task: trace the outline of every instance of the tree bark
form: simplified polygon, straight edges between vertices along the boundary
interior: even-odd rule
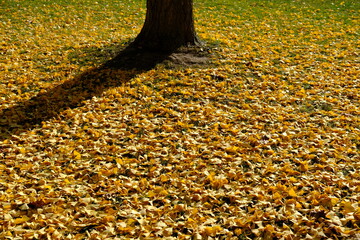
[[[145,22],[141,31],[132,44],[135,48],[142,48],[151,50],[170,51],[183,46],[195,45],[196,46],[201,44],[195,32],[193,14],[193,0],[147,0],[147,10]]]

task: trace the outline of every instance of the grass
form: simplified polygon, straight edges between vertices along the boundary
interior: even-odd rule
[[[359,41],[360,1],[354,1],[216,0],[194,1],[196,26],[199,35],[211,48],[212,64],[199,67],[172,68],[162,62],[149,71],[123,70],[104,71],[100,69],[101,64],[112,58],[132,40],[141,29],[146,8],[144,1],[95,1],[0,0],[0,108],[0,239],[7,239],[192,239],[358,239],[360,232],[360,199],[359,152],[360,144]]]

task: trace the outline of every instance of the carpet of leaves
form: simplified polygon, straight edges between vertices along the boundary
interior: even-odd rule
[[[198,3],[196,13],[198,34],[213,46],[213,63],[209,66],[172,68],[160,65],[149,71],[120,70],[97,73],[99,65],[116,54],[117,48],[124,45],[139,32],[145,8],[138,1],[106,2],[79,1],[83,6],[77,9],[61,4],[45,1],[43,6],[26,5],[24,0],[18,6],[7,10],[12,18],[1,18],[0,62],[0,120],[1,130],[0,153],[0,239],[7,239],[250,239],[358,239],[360,232],[360,72],[359,11],[346,11],[346,19],[338,15],[345,2],[339,3],[339,10],[329,11],[324,18],[320,10],[307,5],[294,9],[286,5],[271,9],[254,5],[238,14],[227,13],[229,6],[206,7]],[[102,74],[107,76],[106,84],[95,79]],[[31,111],[31,104],[41,109]],[[24,109],[34,115],[29,117]]]

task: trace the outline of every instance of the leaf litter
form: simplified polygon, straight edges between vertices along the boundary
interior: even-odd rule
[[[1,128],[0,169],[1,238],[8,239],[152,239],[156,238],[175,239],[358,239],[360,232],[360,205],[359,151],[360,147],[359,72],[358,10],[350,11],[351,23],[346,23],[333,12],[319,22],[315,21],[319,10],[306,6],[296,12],[286,14],[282,8],[272,13],[265,12],[263,17],[256,16],[249,8],[243,15],[219,14],[210,7],[199,4],[197,12],[199,36],[213,46],[213,63],[199,67],[187,66],[181,68],[161,65],[147,71],[114,71],[106,73],[109,81],[118,83],[102,88],[101,76],[91,75],[91,83],[101,82],[89,87],[85,83],[69,94],[65,87],[77,88],[69,82],[84,71],[90,71],[115,55],[119,39],[134,37],[142,25],[126,9],[116,14],[109,5],[102,8],[103,14],[109,16],[120,14],[127,25],[120,25],[114,17],[107,21],[98,18],[97,25],[86,24],[90,16],[80,10],[67,12],[59,4],[53,11],[63,11],[59,21],[49,21],[44,15],[32,16],[16,11],[10,21],[1,20],[1,29],[5,30],[1,45],[1,100],[2,126],[8,126],[8,119],[21,118],[21,114],[10,116],[8,109],[25,104],[41,94],[50,106],[58,104],[59,108],[43,108],[51,117],[32,123],[25,129],[18,125],[9,129]],[[66,99],[52,96],[48,92],[67,93]],[[76,106],[53,102],[57,99],[73,101]],[[21,19],[30,23],[25,29],[18,28],[24,24]],[[60,90],[51,91],[58,86],[63,86]]]

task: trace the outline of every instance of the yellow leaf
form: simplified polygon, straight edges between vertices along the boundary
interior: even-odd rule
[[[241,107],[246,110],[250,110],[251,108],[249,104],[244,103],[244,105],[243,103]]]
[[[213,227],[205,227],[204,232],[206,236],[213,236],[215,235],[223,229],[219,226],[215,226]]]
[[[296,200],[292,198],[293,199],[287,199],[285,203],[287,205],[295,204],[296,202]]]
[[[166,175],[161,175],[160,178],[161,182],[167,182],[169,179],[170,178]]]
[[[52,186],[50,185],[44,185],[43,187],[44,189],[48,189],[51,190],[52,188]]]
[[[30,218],[24,215],[24,216],[14,219],[14,224],[17,224],[15,225],[20,224],[21,224],[28,221]]]
[[[68,180],[70,179],[64,179],[64,183],[66,184],[70,184],[72,183]]]
[[[130,218],[129,218],[126,223],[128,224],[126,225],[133,226],[137,223],[138,223],[138,220]]]
[[[179,212],[185,211],[185,205],[183,204],[178,204],[174,206],[174,211]]]
[[[274,227],[270,225],[266,225],[264,229],[266,231],[271,233],[274,232],[275,228]]]
[[[338,203],[339,199],[334,197],[332,198],[331,199],[331,204],[334,205],[337,203]]]
[[[277,190],[282,192],[287,190],[287,187],[286,186],[281,184],[277,184],[276,189],[277,187]]]
[[[161,196],[165,196],[169,194],[168,193],[164,188],[163,190],[159,192],[160,197]]]
[[[240,147],[232,146],[225,149],[225,151],[229,153],[233,153],[234,154],[238,152],[239,148]]]
[[[344,209],[344,210],[346,213],[355,212],[355,208],[356,207],[352,206],[351,202],[347,202],[343,201],[341,204]]]
[[[293,177],[291,177],[290,176],[289,181],[293,183],[297,182],[297,179]]]
[[[236,230],[235,228],[235,233],[237,236],[242,234],[242,229],[241,228],[237,228]]]
[[[290,188],[288,192],[289,196],[293,197],[297,197],[297,195],[294,189],[292,188]]]
[[[11,209],[11,203],[3,203],[2,208],[4,209],[2,210],[7,210]]]
[[[156,194],[154,191],[149,191],[147,195],[150,199],[151,198],[157,195]]]
[[[282,198],[282,195],[277,192],[276,191],[273,195],[274,200],[275,199],[279,199]]]
[[[146,178],[142,178],[139,182],[140,187],[143,188],[147,187],[149,184]]]
[[[300,162],[300,167],[299,168],[301,172],[305,172],[308,171],[309,168],[308,163],[304,161],[305,162]]]
[[[76,160],[80,160],[81,159],[81,155],[78,151],[74,150],[73,153],[73,155]]]
[[[115,220],[115,216],[113,215],[108,215],[104,216],[101,222],[104,223],[113,222]]]
[[[115,160],[117,164],[122,165],[123,163],[122,159],[118,158],[115,159]]]

